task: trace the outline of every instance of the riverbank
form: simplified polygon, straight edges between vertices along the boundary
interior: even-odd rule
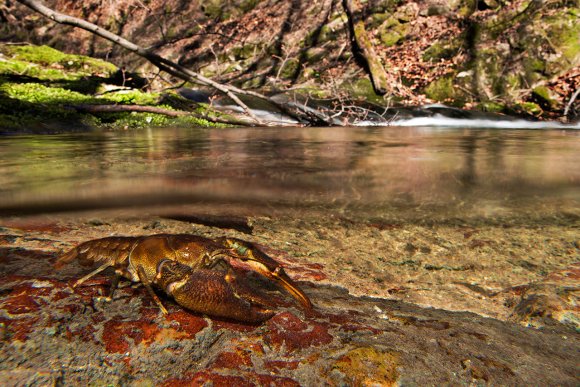
[[[362,19],[377,59],[387,71],[390,90],[385,96],[376,94],[360,56],[352,43],[348,18],[341,1],[303,2],[277,1],[227,2],[216,0],[203,6],[195,4],[185,7],[176,1],[151,3],[129,2],[130,13],[116,7],[88,2],[92,21],[164,56],[217,81],[271,93],[299,91],[312,97],[376,103],[385,106],[418,106],[436,102],[463,109],[570,122],[577,121],[580,99],[573,97],[580,86],[580,66],[578,6],[566,1],[539,2],[522,0],[508,2],[459,0],[448,2],[438,0],[389,2],[367,1],[356,15]],[[57,25],[47,19],[40,19],[28,9],[16,2],[0,9],[0,13],[9,22],[2,26],[3,35],[12,41],[48,44],[66,52],[104,58],[129,71],[138,73],[149,80],[154,90],[175,86],[175,81],[159,72],[147,62],[104,40],[96,39],[88,32]],[[70,1],[49,1],[48,5],[74,16],[83,17],[83,7]]]
[[[145,80],[136,75],[125,72],[109,62],[80,55],[67,54],[46,46],[38,46],[23,44],[0,44],[0,133],[13,132],[60,132],[81,131],[97,128],[117,130],[140,128],[154,126],[212,126],[219,125],[199,117],[204,113],[203,104],[196,104],[171,91],[162,92],[142,91]],[[146,111],[136,111],[135,106]]]

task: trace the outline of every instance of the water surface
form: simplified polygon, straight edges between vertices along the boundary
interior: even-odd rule
[[[224,204],[242,205],[259,210],[270,207],[342,208],[374,213],[396,206],[408,208],[477,208],[492,215],[496,212],[531,205],[541,207],[542,202],[563,203],[575,209],[580,199],[580,132],[573,130],[525,130],[400,127],[344,128],[315,128],[149,129],[136,131],[0,137],[0,214],[123,207],[154,207],[179,204],[204,204],[218,207]]]

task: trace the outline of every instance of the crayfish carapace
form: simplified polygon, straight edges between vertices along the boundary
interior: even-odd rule
[[[100,264],[97,269],[75,282],[74,288],[109,267],[113,267],[115,271],[108,298],[112,298],[121,277],[142,283],[163,312],[168,313],[152,288],[157,287],[174,298],[177,303],[186,308],[196,312],[248,322],[261,322],[273,316],[272,303],[264,294],[253,289],[239,278],[234,266],[240,262],[283,287],[307,310],[313,308],[310,300],[296,285],[277,262],[249,242],[233,238],[210,239],[194,235],[180,234],[160,234],[140,237],[108,237],[84,242],[64,254],[57,261],[54,267],[59,268],[77,258],[82,266]]]

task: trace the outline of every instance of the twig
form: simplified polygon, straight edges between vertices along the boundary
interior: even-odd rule
[[[563,112],[564,117],[567,117],[569,113],[570,108],[580,93],[580,88],[578,88],[571,97],[568,103],[565,108],[564,113]]]

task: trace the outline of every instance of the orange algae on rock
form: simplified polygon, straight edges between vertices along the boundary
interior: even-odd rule
[[[360,347],[350,351],[336,361],[333,368],[343,373],[349,379],[348,383],[353,385],[362,386],[370,386],[374,385],[389,386],[393,386],[397,382],[399,375],[397,368],[399,364],[399,354],[392,352],[384,351],[371,347]]]

